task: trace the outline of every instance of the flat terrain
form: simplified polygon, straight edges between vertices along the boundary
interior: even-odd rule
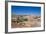
[[[23,18],[27,18],[27,21],[19,22],[17,22],[17,19],[18,17],[21,18],[20,16],[15,16],[17,17],[13,16],[12,19],[12,23],[11,24],[12,28],[18,28],[29,27],[40,27],[41,25],[41,17],[39,16],[31,16],[25,15],[27,16],[23,16]]]

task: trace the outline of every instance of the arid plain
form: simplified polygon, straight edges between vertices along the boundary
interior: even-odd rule
[[[33,27],[40,27],[41,25],[41,16],[37,16],[31,15],[12,15],[11,23],[12,22],[11,24],[12,28],[22,28]]]

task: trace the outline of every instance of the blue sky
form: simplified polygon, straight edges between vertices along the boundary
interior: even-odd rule
[[[41,13],[41,7],[37,7],[27,6],[11,6],[11,8],[12,14],[21,15],[40,15]]]

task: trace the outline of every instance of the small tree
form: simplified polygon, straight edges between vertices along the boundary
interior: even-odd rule
[[[27,17],[26,19],[25,17],[24,21],[28,21]]]

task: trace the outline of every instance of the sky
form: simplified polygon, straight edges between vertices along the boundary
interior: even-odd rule
[[[21,15],[40,15],[41,13],[41,7],[36,7],[32,6],[34,7],[30,6],[11,6],[11,8],[12,14]]]

